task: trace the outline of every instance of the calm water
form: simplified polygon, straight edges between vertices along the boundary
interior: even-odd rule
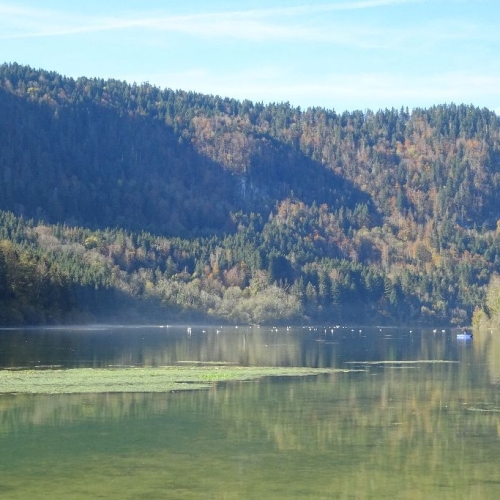
[[[69,396],[28,396],[0,395],[0,499],[81,499],[98,498],[143,499],[366,499],[389,498],[412,499],[495,499],[500,498],[500,336],[475,334],[473,341],[458,341],[453,333],[403,329],[297,328],[218,328],[118,328],[0,331],[0,368],[56,365],[64,367],[149,366],[171,365],[188,361],[220,361],[251,365],[336,367],[360,371],[293,379],[274,379],[228,384],[204,391],[166,394],[128,394]]]

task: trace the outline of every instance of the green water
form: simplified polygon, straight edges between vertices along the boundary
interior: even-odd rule
[[[452,333],[411,332],[400,330],[369,331],[292,329],[280,332],[237,329],[185,333],[185,329],[87,332],[35,331],[0,332],[0,361],[6,366],[39,364],[88,365],[177,363],[191,360],[236,362],[256,365],[357,367],[363,371],[290,379],[269,379],[228,384],[201,391],[164,394],[135,394],[46,396],[0,395],[0,499],[70,499],[107,498],[134,499],[225,499],[292,498],[331,499],[420,498],[487,499],[500,497],[500,376],[500,342],[490,335],[459,343]]]

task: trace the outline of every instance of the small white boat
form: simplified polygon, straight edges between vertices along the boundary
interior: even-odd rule
[[[459,332],[461,333],[457,333],[457,339],[464,340],[469,340],[473,338],[473,334],[469,332]]]

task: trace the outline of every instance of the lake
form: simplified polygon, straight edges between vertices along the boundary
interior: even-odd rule
[[[247,366],[272,366],[335,367],[346,372],[303,377],[274,377],[255,381],[223,383],[206,390],[154,394],[136,393],[69,395],[0,395],[0,499],[119,499],[383,499],[427,499],[432,498],[479,499],[500,498],[500,335],[488,332],[475,334],[472,341],[457,340],[455,332],[402,328],[282,327],[112,327],[0,330],[0,369],[11,368],[161,366],[192,362],[231,363]]]

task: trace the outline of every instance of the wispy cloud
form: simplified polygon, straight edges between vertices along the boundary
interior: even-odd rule
[[[235,17],[241,16],[248,17],[259,17],[257,18],[280,16],[301,16],[305,15],[326,13],[330,12],[369,9],[406,4],[424,3],[429,0],[364,0],[359,1],[355,1],[318,4],[316,5],[301,5],[290,7],[273,7],[261,9],[245,10],[221,13],[213,15],[221,15]]]
[[[286,24],[292,19],[303,20],[304,16],[340,11],[370,9],[404,4],[425,2],[427,0],[360,0],[360,1],[329,3],[317,5],[304,5],[300,6],[231,11],[210,12],[185,15],[165,15],[157,12],[155,16],[145,13],[134,13],[112,17],[80,15],[40,8],[27,8],[0,3],[0,14],[4,28],[0,39],[66,36],[76,34],[135,29],[146,29],[167,32],[179,32],[196,36],[227,37],[256,40],[263,39],[303,38],[313,40],[325,40],[325,34],[296,25]]]
[[[391,8],[413,4],[433,3],[429,0],[357,0],[285,7],[273,7],[258,9],[247,9],[189,14],[170,14],[164,10],[153,13],[145,11],[124,12],[115,16],[106,16],[38,8],[31,8],[0,2],[0,40],[78,36],[88,34],[141,31],[158,38],[181,34],[195,38],[214,40],[230,40],[257,43],[280,42],[284,43],[293,42],[332,44],[368,49],[413,50],[415,46],[429,47],[448,40],[500,39],[500,33],[463,21],[458,24],[451,19],[444,22],[440,19],[438,27],[430,21],[425,24],[413,25],[409,23],[389,26],[367,20],[361,22],[357,16],[353,16],[347,21],[329,13]],[[453,3],[460,0],[447,0]]]
[[[3,34],[0,34],[0,39],[28,38],[41,37],[51,37],[125,29],[141,26],[145,20],[137,20],[118,17],[109,17],[82,15],[76,15],[69,12],[57,11],[48,9],[16,7],[11,5],[0,4],[1,23]]]

